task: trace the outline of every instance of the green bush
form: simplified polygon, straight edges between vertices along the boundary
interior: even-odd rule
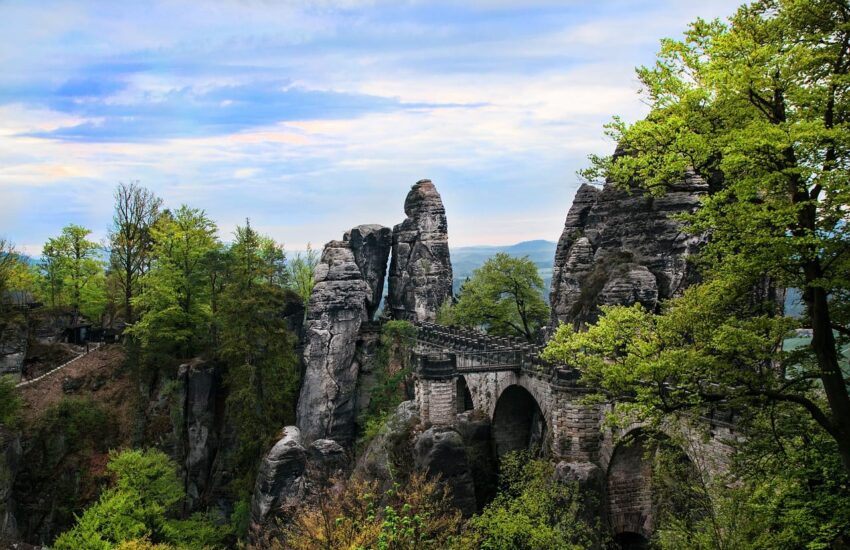
[[[372,365],[375,376],[375,383],[370,392],[368,405],[358,420],[361,431],[358,446],[363,448],[378,434],[390,413],[407,398],[407,384],[410,372],[410,358],[416,336],[416,327],[408,321],[387,321],[383,326],[379,346],[375,354]]]
[[[0,427],[10,429],[15,428],[19,422],[19,413],[22,402],[16,391],[14,378],[10,376],[2,376],[0,379]]]
[[[129,450],[112,455],[107,469],[115,478],[112,486],[101,494],[99,500],[82,514],[73,528],[58,537],[54,545],[55,550],[101,549],[110,550],[125,542],[142,540],[173,545],[182,549],[222,548],[222,541],[228,533],[226,528],[216,526],[207,515],[196,514],[185,520],[178,517],[185,493],[174,463],[162,452],[154,450]]]
[[[466,550],[478,549],[501,550],[525,549],[534,550],[576,550],[595,546],[594,529],[582,519],[583,513],[576,485],[553,481],[554,467],[548,461],[532,459],[528,452],[514,452],[502,456],[500,468],[500,489],[495,499],[479,514],[469,520],[465,533],[456,548]]]

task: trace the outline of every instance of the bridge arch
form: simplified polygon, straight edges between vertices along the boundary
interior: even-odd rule
[[[607,462],[606,483],[606,509],[615,543],[622,549],[640,549],[649,547],[649,541],[656,527],[657,521],[664,511],[688,510],[698,514],[707,503],[702,501],[703,495],[694,489],[699,475],[696,466],[684,449],[679,446],[665,433],[638,426],[625,433],[614,446]],[[657,463],[664,461],[663,476],[658,478]]]
[[[497,456],[501,456],[511,451],[528,450],[537,455],[543,451],[548,429],[546,418],[537,400],[526,388],[518,384],[513,384],[506,387],[501,393],[496,403],[492,418],[492,430],[494,445]]]
[[[474,401],[465,376],[461,375],[457,377],[456,384],[457,413],[461,413],[475,409]]]

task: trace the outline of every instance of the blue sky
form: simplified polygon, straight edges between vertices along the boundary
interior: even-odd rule
[[[173,206],[185,203],[205,209],[218,223],[224,240],[248,216],[254,226],[296,250],[340,237],[345,230],[362,222],[392,225],[403,219],[403,200],[411,184],[424,177],[434,180],[447,206],[451,245],[503,244],[532,239],[557,240],[588,153],[611,153],[614,145],[603,138],[602,125],[617,113],[632,121],[645,114],[633,68],[653,61],[661,37],[679,36],[694,17],[726,17],[739,1],[549,0],[388,1],[232,0],[136,2],[0,1],[0,202],[0,232],[30,254],[38,254],[42,243],[68,223],[84,224],[102,239],[110,220],[114,185],[120,181],[139,180]]]

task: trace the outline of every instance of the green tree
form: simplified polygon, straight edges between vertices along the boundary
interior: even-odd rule
[[[89,316],[98,317],[103,307],[103,265],[98,256],[100,245],[86,238],[91,234],[90,230],[73,224],[64,227],[58,237],[50,238],[44,245],[41,266],[47,288],[46,292],[50,298],[51,306],[69,304],[77,315],[82,311]]]
[[[49,298],[50,306],[55,307],[61,303],[61,298],[64,285],[64,266],[63,257],[59,246],[55,239],[50,239],[43,247],[40,267],[43,283],[46,287],[44,292]]]
[[[160,217],[150,230],[154,243],[151,253],[151,267],[142,278],[143,290],[133,300],[134,306],[143,312],[141,318],[130,330],[130,334],[138,337],[144,350],[177,355],[182,358],[188,358],[202,349],[208,338],[211,316],[209,274],[209,257],[219,251],[220,245],[216,236],[217,227],[207,216],[204,211],[183,205],[173,213],[166,213]]]
[[[102,262],[96,257],[101,246],[87,238],[91,234],[91,230],[72,224],[64,228],[57,242],[60,253],[66,265],[66,278],[71,291],[70,304],[76,313],[80,311],[85,291],[90,289],[98,275],[102,274],[103,269]]]
[[[442,310],[440,318],[442,322],[474,327],[483,327],[491,334],[520,337],[532,341],[536,340],[539,329],[549,320],[549,310],[542,296],[544,285],[535,264],[527,257],[516,258],[504,253],[498,253],[473,273],[463,285],[457,303]]]
[[[109,231],[110,249],[110,264],[122,293],[125,322],[131,325],[134,321],[133,298],[138,292],[140,279],[149,263],[153,244],[151,228],[159,216],[159,211],[162,201],[149,190],[141,186],[136,181],[128,184],[120,183],[114,193],[115,204],[112,226]]]
[[[227,412],[238,433],[237,470],[242,473],[237,490],[242,495],[251,489],[258,459],[280,427],[293,422],[298,381],[298,362],[294,352],[294,341],[281,315],[286,291],[280,284],[280,255],[268,250],[281,250],[247,224],[237,228],[234,242],[228,251],[229,272],[221,296],[218,318],[220,339],[218,353],[227,366],[225,381],[228,389]]]
[[[792,371],[764,368],[777,357],[767,352],[768,341],[776,345],[783,327],[766,318],[746,319],[730,311],[730,301],[695,292],[676,311],[701,312],[717,321],[713,327],[692,319],[715,337],[701,339],[701,347],[688,343],[689,329],[679,326],[680,344],[662,354],[680,353],[678,364],[654,358],[655,369],[646,384],[665,377],[670,382],[637,392],[653,402],[670,399],[668,387],[688,387],[686,402],[726,401],[726,396],[751,397],[753,407],[779,401],[794,404],[836,441],[846,473],[850,474],[850,393],[839,359],[839,347],[850,335],[850,226],[847,211],[850,194],[850,7],[845,0],[759,0],[740,8],[728,22],[696,20],[681,40],[664,40],[655,65],[637,70],[651,114],[633,125],[617,119],[607,128],[623,154],[594,159],[585,175],[623,185],[636,181],[652,194],[660,194],[691,170],[710,184],[711,193],[690,221],[694,232],[710,231],[712,237],[702,257],[705,278],[722,282],[714,290],[732,292],[739,302],[752,302],[752,286],[766,277],[778,285],[800,289],[805,307],[804,322],[813,332],[811,344]],[[738,359],[728,354],[735,349],[761,356],[753,367],[754,380],[742,380],[732,372],[740,368]],[[710,384],[697,385],[693,374],[704,369],[707,383],[720,383],[720,393]],[[821,389],[812,392],[815,379]],[[637,339],[644,346],[648,337]]]
[[[312,249],[308,242],[306,252],[297,252],[288,265],[288,279],[292,289],[301,297],[305,305],[308,303],[315,282],[314,277],[315,269],[319,261],[319,256],[317,252]]]
[[[8,429],[17,427],[19,420],[19,412],[22,405],[22,400],[18,394],[15,384],[15,379],[10,376],[0,376],[0,428],[4,428]]]
[[[0,309],[5,305],[5,294],[7,291],[14,290],[13,281],[17,270],[22,262],[12,243],[7,239],[0,237]]]
[[[221,548],[226,532],[216,526],[205,516],[197,514],[187,519],[179,519],[179,512],[185,493],[177,474],[177,467],[164,453],[154,450],[130,450],[113,454],[107,467],[115,480],[112,486],[103,492],[98,501],[82,514],[73,528],[59,536],[52,547],[58,550],[99,549],[107,550],[119,547],[121,543],[140,540],[169,544],[184,549],[204,549]]]

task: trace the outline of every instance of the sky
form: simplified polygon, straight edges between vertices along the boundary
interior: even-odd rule
[[[104,239],[111,219],[115,184],[137,180],[163,198],[168,208],[184,204],[203,209],[217,222],[224,241],[249,217],[253,226],[295,250],[340,238],[345,230],[363,223],[397,224],[404,219],[403,200],[412,184],[425,177],[435,182],[446,206],[451,247],[509,243],[535,239],[557,240],[588,154],[611,154],[615,145],[603,135],[603,126],[615,114],[633,122],[646,114],[633,68],[652,63],[662,37],[680,37],[690,20],[729,16],[740,2],[727,0],[468,0],[464,1],[298,0],[26,1],[0,0],[0,234],[28,253],[38,255],[44,242],[71,222],[92,229],[94,239]]]

